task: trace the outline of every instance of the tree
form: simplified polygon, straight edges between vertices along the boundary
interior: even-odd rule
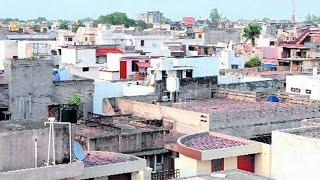
[[[261,25],[260,25],[256,23],[249,23],[247,27],[244,28],[244,33],[243,35],[246,39],[246,43],[249,39],[254,47],[256,45],[255,43],[255,39],[259,37],[261,33],[262,29]]]
[[[66,21],[62,21],[60,24],[58,29],[62,29],[67,30],[69,29],[68,24],[68,22]]]
[[[78,31],[79,27],[85,27],[85,25],[81,22],[83,21],[78,21],[74,27],[72,28],[72,32],[76,33]]]
[[[39,33],[41,30],[41,26],[39,25],[35,25],[32,27],[35,32]]]
[[[135,20],[128,18],[126,14],[124,13],[118,12],[117,12],[103,16],[100,16],[97,21],[97,23],[105,24],[118,25],[123,25],[128,28],[129,27],[135,26],[136,23]]]
[[[151,28],[152,26],[152,24],[148,24],[141,20],[137,20],[139,21],[136,21],[136,25],[135,26],[140,28],[144,30],[145,29]]]
[[[48,20],[44,17],[37,17],[39,18],[35,19],[36,22],[41,22],[46,21]]]
[[[70,104],[73,105],[79,106],[81,103],[81,99],[78,95],[74,95],[71,97]]]
[[[219,22],[221,19],[221,14],[220,16],[219,12],[217,8],[216,8],[212,9],[212,10],[210,14],[210,18],[212,22]]]
[[[315,16],[317,15],[312,14],[308,14],[306,18],[306,22],[310,23],[311,24],[317,26],[315,25],[320,24],[320,17]]]
[[[246,68],[259,67],[261,66],[261,58],[259,56],[255,56],[253,57],[248,61],[245,63],[245,66]]]
[[[172,23],[172,20],[168,18],[164,17],[166,16],[161,16],[161,18],[160,23],[163,24],[168,24]]]

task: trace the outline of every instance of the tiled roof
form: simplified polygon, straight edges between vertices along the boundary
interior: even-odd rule
[[[235,139],[220,137],[214,135],[210,133],[201,133],[203,134],[198,134],[187,136],[181,139],[181,143],[187,147],[202,151],[218,149],[225,148],[235,147],[249,144],[247,142],[239,141]]]

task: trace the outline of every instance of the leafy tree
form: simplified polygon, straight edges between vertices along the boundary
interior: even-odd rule
[[[72,32],[76,33],[80,26],[81,27],[85,27],[85,25],[81,22],[83,21],[78,21],[74,27],[72,28]]]
[[[216,8],[212,9],[212,10],[210,14],[210,18],[212,22],[219,22],[221,19],[221,14],[220,16],[219,12],[217,8]]]
[[[255,39],[259,37],[261,33],[262,29],[261,25],[260,25],[256,23],[249,23],[247,27],[244,28],[244,33],[243,35],[246,39],[246,41],[250,40],[253,46],[257,45],[255,43]]]
[[[44,17],[37,17],[39,18],[35,19],[36,22],[41,22],[46,21],[48,20]]]
[[[81,103],[81,98],[77,95],[73,95],[71,98],[70,103],[71,105],[75,105],[79,106]]]
[[[248,61],[245,63],[245,66],[246,68],[259,67],[261,66],[261,60],[259,56],[255,56],[253,57]]]
[[[152,24],[148,24],[141,20],[137,20],[139,21],[136,21],[136,25],[135,26],[140,28],[144,30],[145,29],[151,28],[152,26]]]
[[[168,24],[172,23],[172,20],[163,16],[162,15],[160,22],[162,24]]]
[[[58,29],[62,29],[67,30],[69,29],[68,24],[68,22],[66,21],[62,21],[60,24]]]
[[[41,30],[41,29],[40,25],[35,25],[32,27],[34,31],[39,33]]]
[[[126,27],[130,27],[135,26],[136,23],[135,20],[128,18],[126,14],[124,13],[118,12],[117,12],[103,16],[100,16],[97,21],[97,23],[116,25],[122,25],[122,24]]]
[[[311,23],[309,24],[315,25],[320,24],[320,17],[317,16],[313,14],[308,14],[306,18],[306,22]]]

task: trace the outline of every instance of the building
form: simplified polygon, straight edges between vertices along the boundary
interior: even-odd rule
[[[194,17],[183,17],[183,24],[187,26],[191,26],[191,27],[195,25],[196,21]]]
[[[187,177],[194,176],[227,170],[237,169],[265,176],[269,176],[270,172],[270,168],[266,164],[265,160],[269,158],[270,154],[270,149],[269,145],[234,137],[211,132],[205,132],[203,133],[193,134],[184,136],[179,139],[174,150],[179,153],[178,157],[174,159],[176,169],[180,169],[180,177]]]
[[[292,94],[300,95],[304,95],[308,97],[313,100],[320,100],[320,77],[316,74],[314,75],[306,74],[304,75],[287,75],[286,78],[286,92]]]
[[[70,150],[69,131],[68,126],[55,126],[55,143],[56,147],[55,152],[56,165],[46,164],[47,160],[49,129],[45,127],[43,123],[28,120],[30,121],[12,121],[0,122],[0,142],[0,179],[19,179],[23,177],[26,179],[66,179],[70,178],[75,179],[104,179],[117,180],[121,179],[126,180],[134,179],[141,180],[151,180],[150,170],[147,167],[146,160],[134,156],[117,153],[101,151],[90,151],[84,152],[85,160],[78,160],[70,155]],[[16,153],[12,157],[12,152]],[[52,154],[49,159],[53,159]],[[74,148],[72,148],[74,153]]]
[[[318,179],[319,174],[316,163],[319,158],[318,154],[319,150],[319,125],[308,127],[303,127],[272,132],[272,166],[271,177],[275,179],[281,179],[285,180],[294,179]]]
[[[230,50],[224,50],[226,51],[221,51],[220,64],[220,69],[243,69],[245,64],[245,59],[236,54],[234,51]]]
[[[153,24],[160,23],[163,15],[164,14],[159,11],[147,11],[149,12],[142,13],[138,15],[138,20],[141,20],[148,24]]]

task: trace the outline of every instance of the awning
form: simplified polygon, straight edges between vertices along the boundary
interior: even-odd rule
[[[148,68],[149,67],[149,63],[145,62],[136,62],[136,63],[139,67],[140,68]]]

